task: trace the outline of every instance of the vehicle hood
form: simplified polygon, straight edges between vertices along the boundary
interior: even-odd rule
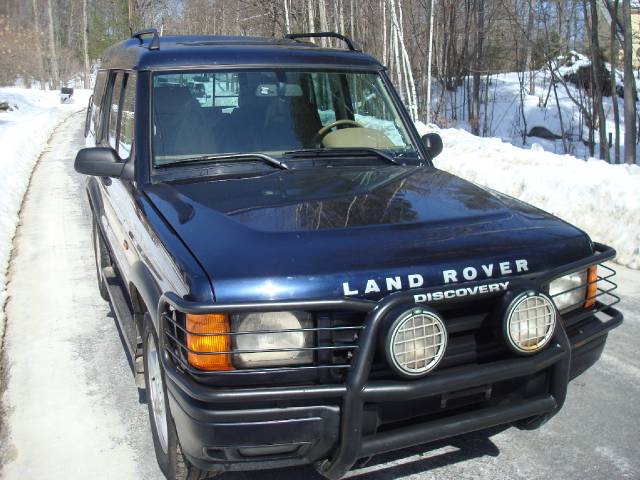
[[[400,277],[401,289],[409,288],[408,275],[419,274],[425,287],[445,284],[444,270],[457,271],[457,282],[464,282],[463,270],[471,266],[477,273],[476,280],[543,271],[591,254],[591,242],[584,232],[540,210],[432,167],[389,167],[332,168],[280,171],[265,175],[239,179],[203,179],[146,185],[143,189],[155,206],[182,239],[209,276],[217,302],[325,298],[341,297],[346,294],[375,299],[385,295],[387,278]],[[372,279],[381,287],[379,292],[372,288],[365,294],[367,282]],[[516,270],[516,260],[525,260],[526,269]]]

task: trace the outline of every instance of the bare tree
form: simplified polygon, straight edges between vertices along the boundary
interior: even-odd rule
[[[88,89],[91,87],[90,72],[90,67],[88,49],[88,32],[87,9],[87,0],[82,0],[82,6],[83,26],[82,30],[83,46],[84,73],[84,87]]]
[[[636,161],[636,103],[635,105],[636,94],[635,81],[633,73],[633,59],[632,36],[631,15],[630,0],[622,0],[623,9],[624,35],[624,109],[625,131],[625,138],[624,157],[627,164],[634,164]]]
[[[617,24],[619,0],[613,0],[612,5],[610,28],[610,66],[611,98],[613,107],[615,139],[614,140],[614,163],[620,163],[620,120],[617,90],[617,63],[618,51],[617,28]]]
[[[480,91],[481,73],[483,58],[484,28],[484,24],[485,4],[484,0],[474,0],[474,21],[475,47],[473,75],[472,98],[470,105],[470,111],[469,120],[471,125],[472,133],[476,135],[480,135]]]
[[[610,155],[606,130],[606,119],[603,106],[602,98],[603,94],[602,75],[603,68],[601,58],[598,34],[598,8],[595,0],[589,0],[591,21],[590,24],[587,20],[587,26],[590,34],[591,62],[591,71],[592,77],[591,92],[593,103],[594,114],[597,115],[598,121],[599,147],[599,158],[609,161]],[[585,18],[587,18],[586,5],[585,7]]]
[[[528,15],[526,35],[526,41],[527,41],[525,65],[523,67],[523,71],[528,70],[529,74],[529,95],[535,95],[534,69],[533,68],[533,52],[534,42],[532,37],[534,28],[535,15],[537,8],[537,0],[528,0]]]
[[[429,32],[428,48],[427,67],[427,84],[426,107],[426,119],[427,123],[431,123],[431,108],[432,74],[433,43],[433,32],[434,26],[433,22],[434,0],[429,0],[428,4]]]
[[[289,0],[283,0],[284,9],[285,21],[285,30],[286,34],[291,33],[291,26],[290,13]]]
[[[53,15],[52,8],[52,0],[47,0],[48,28],[49,61],[51,78],[54,88],[58,87],[60,82],[58,64],[58,56],[56,51],[56,47]]]

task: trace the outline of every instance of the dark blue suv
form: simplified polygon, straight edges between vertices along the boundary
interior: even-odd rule
[[[86,134],[89,145],[75,157],[76,171],[88,175],[87,194],[94,218],[93,239],[100,292],[113,305],[137,382],[146,391],[157,460],[169,480],[205,478],[229,470],[253,470],[311,463],[326,478],[341,478],[358,459],[492,427],[538,428],[563,406],[568,382],[591,366],[603,352],[608,332],[623,321],[615,308],[613,270],[601,264],[616,254],[611,248],[593,242],[583,231],[524,203],[434,168],[432,160],[443,147],[435,133],[420,138],[381,64],[347,38],[333,33],[291,35],[283,39],[223,37],[161,37],[149,29],[109,49],[104,56],[87,114]],[[307,39],[326,36],[345,42],[347,49],[319,48]]]

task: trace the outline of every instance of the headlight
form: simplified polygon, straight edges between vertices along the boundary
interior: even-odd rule
[[[587,291],[587,269],[564,276],[552,281],[549,286],[549,294],[553,299],[559,311],[565,311],[582,306],[585,302]]]
[[[313,362],[313,350],[304,350],[313,346],[313,331],[303,330],[313,328],[313,323],[310,314],[305,312],[258,312],[254,313],[238,314],[231,316],[231,330],[235,333],[232,337],[232,345],[234,353],[234,363],[236,367],[247,368],[273,366],[282,366],[308,364]],[[270,332],[268,333],[252,333],[254,332]]]

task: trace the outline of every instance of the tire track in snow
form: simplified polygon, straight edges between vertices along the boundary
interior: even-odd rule
[[[8,371],[8,382],[3,401],[7,411],[8,437],[4,446],[6,461],[2,471],[5,479],[55,479],[66,478],[119,479],[154,479],[162,478],[155,464],[146,417],[146,405],[140,403],[109,306],[98,297],[90,238],[91,221],[84,191],[84,179],[73,171],[73,160],[78,149],[84,145],[81,133],[82,114],[67,119],[53,136],[35,171],[25,199],[10,269],[9,298],[6,306],[7,320],[5,347]]]

